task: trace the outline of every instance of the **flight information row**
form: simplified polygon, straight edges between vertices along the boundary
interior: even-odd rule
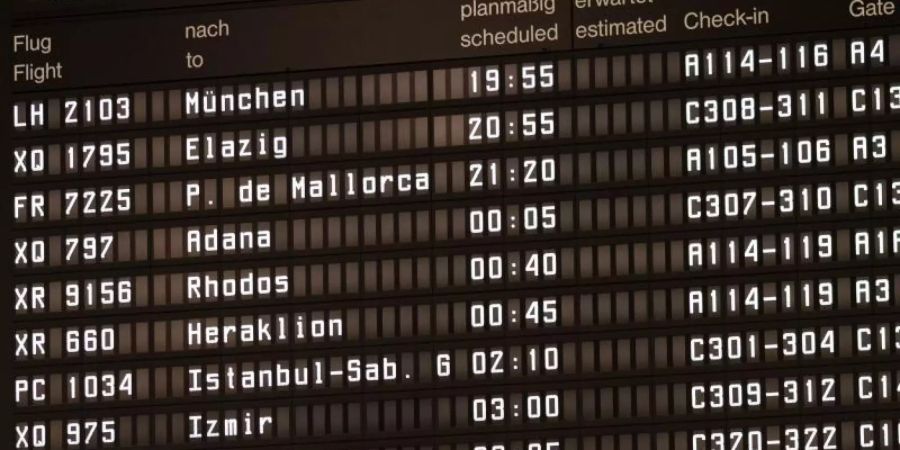
[[[536,109],[432,116],[426,121],[430,147],[435,149],[474,146],[488,146],[493,149],[498,146],[547,141],[555,143],[607,136],[622,136],[649,133],[652,138],[682,133],[687,129],[731,127],[737,130],[775,124],[792,124],[797,121],[809,123],[833,124],[891,116],[900,110],[900,85],[871,84],[857,87],[826,87],[785,92],[741,93],[692,99],[686,98],[540,108]],[[402,135],[393,134],[392,122],[387,122],[388,134],[380,136],[381,143],[392,149]],[[840,99],[835,102],[833,114],[829,98],[832,92]],[[108,157],[126,158],[129,152],[120,155],[107,151]],[[355,131],[350,142],[357,141]],[[866,144],[873,148],[878,142]]]
[[[203,133],[169,134],[146,137],[111,137],[105,140],[87,137],[61,142],[28,144],[14,147],[13,182],[19,184],[37,181],[171,173],[175,172],[282,166],[289,164],[363,161],[395,157],[420,157],[426,152],[435,157],[442,152],[428,152],[427,118],[409,119],[403,118],[340,124],[299,126],[290,128],[261,128],[213,131]],[[804,128],[789,132],[667,140],[665,144],[641,143],[644,148],[631,144],[596,144],[591,147],[606,175],[605,181],[640,180],[646,178],[679,178],[686,175],[712,175],[724,173],[761,173],[792,169],[819,169],[895,161],[900,150],[899,132],[885,123],[880,129],[866,125],[846,126],[830,130]],[[355,143],[361,141],[373,144],[359,149]],[[384,146],[376,151],[374,143],[383,139]],[[400,138],[395,146],[391,145],[394,133]],[[535,149],[517,151],[534,153]],[[666,157],[671,161],[666,171]]]
[[[404,105],[421,107],[449,101],[498,100],[567,92],[626,92],[657,86],[661,88],[728,84],[758,80],[808,79],[865,73],[886,73],[900,64],[900,35],[874,35],[866,37],[836,38],[825,36],[763,44],[739,41],[719,47],[699,48],[686,47],[679,51],[649,50],[637,53],[614,50],[603,55],[531,61],[516,60],[435,68],[416,67],[367,74],[357,70],[331,75],[296,78],[279,75],[221,80],[212,85],[175,86],[125,92],[100,89],[85,95],[84,91],[55,94],[31,94],[14,102],[12,128],[17,131],[42,130],[60,130],[152,124],[181,124],[203,119],[231,119],[243,117],[302,116],[330,110],[345,112]]]
[[[320,420],[311,425],[308,420],[300,422],[300,429],[307,435],[290,446],[266,445],[273,450],[575,450],[836,450],[849,448],[887,450],[900,445],[900,422],[887,411],[866,414],[816,415],[790,416],[779,421],[771,419],[744,419],[743,427],[723,420],[707,420],[703,424],[691,423],[661,426],[654,431],[615,426],[599,432],[596,428],[516,430],[515,437],[506,432],[484,433],[469,437],[451,436],[423,437],[419,434],[409,437],[368,438],[359,442],[330,442],[313,436],[323,436],[326,425]],[[123,416],[117,419],[75,419],[68,421],[58,419],[16,423],[16,449],[46,448],[52,450],[68,449],[81,444],[83,430],[99,433],[105,431],[105,437],[90,440],[84,448],[104,448],[114,443],[129,448],[155,448],[161,444],[171,448],[189,448],[183,435],[169,437],[169,424],[175,430],[183,430],[184,413],[177,413],[176,417],[170,418],[168,414]],[[215,428],[237,427],[240,421],[238,415],[232,414],[214,422]],[[240,447],[240,440],[227,438],[216,442],[222,448]],[[284,429],[279,436],[287,440],[291,437],[290,429]],[[287,409],[276,410],[287,416]]]
[[[398,245],[408,248],[469,244],[478,245],[506,238],[508,242],[554,238],[625,235],[659,231],[706,229],[709,224],[721,224],[728,227],[838,220],[869,220],[894,217],[900,208],[900,179],[883,178],[870,172],[865,180],[858,174],[831,177],[831,182],[793,178],[792,184],[753,186],[723,184],[713,190],[690,185],[679,188],[625,188],[592,193],[564,193],[527,197],[512,197],[420,204],[356,208],[348,214],[333,210],[254,215],[252,220],[246,217],[220,217],[193,221],[191,226],[150,226],[146,221],[112,226],[104,219],[102,234],[113,236],[105,261],[115,261],[117,242],[134,242],[135,248],[149,248],[144,257],[134,253],[118,262],[146,259],[167,260],[244,254],[322,253],[326,251],[348,251]],[[47,204],[35,205],[35,197],[15,196],[14,216],[21,217],[29,206],[52,217],[60,217],[60,210],[96,213],[103,208],[106,190],[65,192],[65,208],[59,191],[50,191]],[[62,253],[45,247],[51,242],[63,245],[56,230],[39,229],[11,234],[14,246],[42,245],[45,253]],[[79,228],[69,228],[64,238],[67,251],[65,260],[48,261],[52,265],[77,263],[68,247],[92,238],[82,234],[92,216],[79,219]],[[116,200],[116,207],[132,201],[129,196]],[[22,265],[33,261],[18,258],[15,264]],[[135,192],[127,188],[118,192]]]
[[[754,86],[711,94],[708,90],[683,93],[679,96],[652,94],[631,95],[626,98],[605,97],[601,100],[596,99],[534,104],[502,111],[469,108],[468,112],[443,114],[443,110],[424,114],[373,120],[360,124],[360,118],[322,125],[318,130],[327,142],[308,140],[329,155],[356,154],[361,146],[363,152],[383,152],[404,149],[426,148],[430,151],[489,148],[493,150],[532,145],[551,145],[597,139],[612,140],[678,137],[701,130],[755,131],[805,125],[841,125],[890,119],[900,111],[900,83],[886,82],[867,77],[853,84],[845,85],[846,80],[810,83],[799,88],[795,85]],[[207,138],[201,143],[198,137],[183,151],[179,139],[172,151],[177,166],[184,151],[199,164],[202,145],[213,147],[203,150],[204,154],[234,151],[234,143],[226,144],[233,150],[221,150]],[[104,149],[106,166],[130,165],[131,145],[120,143]],[[88,147],[83,149],[74,148],[69,163],[86,156],[92,150]],[[305,154],[305,139],[295,137],[292,151]],[[274,152],[287,153],[286,139],[272,139],[272,147],[282,147]],[[36,171],[41,172],[41,155],[28,155]]]
[[[363,291],[374,290],[379,283],[394,287],[394,280],[398,275],[403,289],[431,286],[436,289],[469,285],[527,283],[542,280],[587,280],[612,276],[657,275],[773,267],[791,268],[805,266],[809,269],[828,264],[885,260],[900,254],[900,226],[880,225],[877,220],[857,224],[806,224],[768,227],[766,232],[750,232],[741,230],[681,232],[665,238],[656,234],[607,238],[589,237],[579,238],[580,246],[564,241],[547,241],[493,244],[483,243],[476,249],[457,250],[453,248],[403,249],[387,253],[381,248],[381,260],[369,259],[378,252],[339,254],[326,252],[336,273],[356,262],[354,273],[338,279],[355,284],[365,279]],[[111,268],[141,268],[160,265],[150,259],[148,231],[122,231],[110,233],[100,231],[70,236],[39,237],[15,240],[12,246],[16,271],[23,274],[35,274],[62,267],[75,271],[91,271],[107,266]],[[254,255],[233,254],[226,257],[210,258],[210,262],[237,262],[260,259]],[[278,260],[297,257],[293,252],[265,255]]]
[[[514,387],[494,393],[475,390],[468,394],[449,395],[436,391],[426,396],[408,397],[398,394],[386,399],[361,399],[357,397],[326,403],[322,400],[277,400],[228,404],[206,409],[201,405],[159,409],[155,414],[83,414],[78,418],[61,419],[52,414],[16,424],[26,449],[33,448],[28,433],[38,433],[39,442],[50,448],[128,448],[152,444],[169,448],[200,448],[211,444],[223,447],[264,443],[287,443],[306,438],[318,438],[317,442],[357,439],[387,439],[402,431],[404,437],[419,438],[429,434],[436,438],[469,433],[469,438],[481,443],[480,433],[518,433],[524,431],[542,431],[545,437],[557,431],[584,426],[605,427],[608,433],[619,427],[651,423],[675,430],[695,429],[693,440],[695,445],[705,443],[703,429],[725,419],[754,419],[780,417],[783,423],[791,420],[807,422],[819,415],[836,413],[836,407],[805,407],[802,412],[705,413],[696,411],[674,416],[663,422],[650,418],[651,411],[662,410],[678,400],[669,384],[622,388],[565,388],[524,390],[516,391]],[[863,416],[857,431],[862,448],[892,448],[897,420],[873,421],[881,416],[891,417],[888,407],[841,405],[844,420],[849,416]],[[821,441],[829,448],[837,448],[835,426],[828,424],[819,429],[806,427],[794,439],[801,449],[817,450]],[[790,448],[790,425],[783,425],[786,430],[781,449]],[[773,439],[780,435],[776,432],[768,436]],[[880,446],[882,439],[890,444]]]
[[[14,396],[17,411],[27,413],[63,409],[94,409],[127,406],[209,402],[253,398],[258,400],[289,396],[296,398],[366,392],[370,396],[399,391],[419,393],[433,389],[436,382],[444,389],[487,387],[503,384],[541,386],[550,382],[571,385],[590,383],[644,389],[649,384],[666,385],[675,392],[677,408],[689,405],[688,411],[657,410],[651,414],[661,417],[689,412],[783,410],[812,406],[857,405],[900,402],[900,372],[890,366],[866,361],[851,366],[848,357],[827,367],[779,369],[774,363],[763,376],[753,373],[696,373],[677,361],[669,363],[676,369],[662,377],[651,371],[669,368],[663,360],[652,363],[648,360],[667,356],[658,348],[647,353],[647,342],[666,345],[666,340],[650,337],[634,344],[635,357],[625,353],[632,348],[624,341],[569,341],[553,339],[549,342],[514,345],[498,343],[490,347],[448,348],[438,344],[429,351],[403,351],[386,348],[374,353],[335,352],[325,355],[301,355],[296,352],[287,357],[258,355],[248,359],[239,355],[192,359],[189,364],[179,360],[153,364],[144,362],[124,368],[108,365],[84,365],[71,370],[15,371]],[[809,352],[814,332],[783,332],[785,352]],[[704,347],[701,338],[690,338],[690,359],[723,357],[721,348]],[[859,328],[860,346],[876,347],[874,335],[884,329]],[[727,351],[735,351],[731,340]]]
[[[552,194],[563,200],[582,199],[604,187],[600,195],[611,202],[636,202],[670,209],[669,214],[659,210],[634,212],[644,217],[635,220],[656,225],[743,218],[747,219],[887,211],[900,204],[897,179],[892,177],[893,166],[860,165],[827,174],[812,170],[791,172],[792,182],[761,180],[751,174],[726,178],[715,189],[704,176],[690,179],[668,196],[670,182],[653,182],[655,178],[634,162],[646,163],[644,152],[624,151],[606,152],[434,161],[428,158],[412,159],[403,164],[374,167],[341,167],[328,170],[292,171],[260,171],[202,178],[189,174],[165,178],[132,177],[127,184],[99,184],[98,180],[67,188],[49,186],[45,189],[14,192],[10,200],[15,224],[106,223],[128,218],[150,220],[183,217],[216,217],[222,219],[223,214],[292,212],[307,216],[313,211],[340,207],[395,206],[426,201],[440,209],[440,201],[463,201],[467,208],[478,206],[486,208],[543,201],[536,198]],[[652,149],[650,171],[663,179],[665,157],[683,152],[677,147]],[[699,149],[687,149],[689,167],[696,167],[692,157],[701,158]],[[603,221],[621,223],[627,216],[612,220],[613,214]],[[617,164],[608,167],[611,155]],[[737,183],[740,177],[754,182]],[[319,212],[322,217],[339,215]],[[462,220],[455,225],[468,228]]]
[[[228,315],[224,312],[216,316],[149,321],[140,319],[99,324],[23,328],[14,330],[15,344],[13,355],[16,361],[33,363],[18,368],[39,367],[62,360],[77,364],[93,361],[111,362],[154,359],[163,357],[244,355],[268,352],[278,355],[316,353],[321,357],[342,353],[360,351],[360,344],[386,353],[389,348],[377,338],[364,344],[346,338],[345,323],[341,317],[317,317],[298,313]],[[551,357],[582,360],[585,372],[600,369],[614,371],[677,368],[693,366],[727,366],[733,368],[749,364],[819,359],[888,356],[900,351],[900,326],[890,321],[889,314],[874,317],[842,317],[841,325],[819,325],[818,319],[796,320],[777,329],[771,324],[752,323],[711,325],[709,330],[696,324],[688,329],[642,330],[625,334],[632,337],[600,339],[607,343],[593,346],[596,357],[608,361],[599,368],[587,363],[587,355],[560,354],[558,349]],[[549,345],[548,338],[559,330],[530,338],[519,336],[516,341]],[[592,337],[581,334],[572,345],[573,350]],[[551,314],[542,309],[535,318],[541,323]],[[459,339],[484,339],[478,336],[466,336]],[[476,340],[476,345],[483,346],[484,341]],[[617,353],[619,363],[612,359]],[[563,337],[552,338],[565,342]]]
[[[295,299],[285,269],[275,271],[275,276],[270,278],[268,272],[248,270],[237,273],[236,281],[223,286],[215,297],[198,298],[192,290],[199,280],[181,273],[29,282],[14,287],[16,323],[42,323],[47,313],[52,324],[60,314],[90,313],[90,317],[146,312],[150,307],[157,315],[179,311],[231,310],[245,306],[253,298],[254,310],[305,315],[320,320],[338,320],[350,329],[348,337],[364,337],[369,340],[421,337],[434,340],[472,335],[479,338],[497,335],[509,336],[552,329],[561,332],[630,329],[640,329],[665,323],[673,326],[725,323],[733,320],[763,318],[771,322],[810,317],[848,316],[892,312],[897,308],[898,276],[890,270],[859,270],[850,277],[846,269],[803,276],[780,274],[754,277],[753,281],[719,280],[698,280],[654,284],[652,289],[640,284],[630,286],[533,289],[524,294],[483,292],[470,293],[463,298],[429,296],[392,298],[386,303],[382,298],[358,297],[325,298],[320,291]]]

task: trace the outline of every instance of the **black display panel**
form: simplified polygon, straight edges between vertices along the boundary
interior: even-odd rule
[[[4,254],[9,264],[0,286],[7,293],[2,447],[20,449],[678,450],[823,450],[900,448],[900,215],[900,29],[893,0],[817,0],[348,0],[344,1],[144,0],[13,0],[4,7],[4,133]]]

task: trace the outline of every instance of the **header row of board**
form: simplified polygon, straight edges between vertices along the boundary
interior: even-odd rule
[[[207,8],[160,9],[141,13],[130,12],[51,19],[18,20],[13,26],[11,41],[12,61],[9,70],[15,92],[50,89],[326,69],[601,48],[619,46],[864,28],[897,25],[896,8],[890,0],[792,1],[763,0],[732,2],[728,5],[696,0],[433,0],[354,0],[334,2],[278,4],[272,3],[236,4]],[[815,11],[815,20],[801,20]]]

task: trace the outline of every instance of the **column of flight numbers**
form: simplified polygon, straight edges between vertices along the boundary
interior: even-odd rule
[[[36,420],[16,424],[17,448],[92,446],[203,445],[236,439],[285,441],[328,434],[388,436],[408,429],[448,436],[453,430],[560,429],[577,424],[607,425],[615,434],[519,442],[530,449],[578,448],[629,432],[619,429],[635,418],[651,416],[680,424],[690,415],[750,417],[757,411],[803,411],[832,418],[821,424],[730,430],[693,430],[652,437],[659,442],[707,449],[735,441],[833,448],[850,434],[862,445],[892,436],[870,422],[834,419],[837,405],[862,411],[892,400],[893,371],[867,369],[895,351],[896,325],[871,315],[893,310],[898,229],[867,219],[895,217],[900,183],[889,174],[898,153],[893,115],[900,109],[900,87],[890,81],[893,36],[876,36],[599,55],[567,55],[544,62],[528,61],[261,81],[24,99],[15,102],[15,218],[16,406],[29,415],[87,407],[89,418]],[[795,362],[835,361],[833,372],[790,374],[784,369]],[[435,384],[457,387],[461,393],[404,398],[394,392],[420,390]],[[153,404],[159,415],[98,407]],[[241,407],[217,409],[208,402],[229,397],[247,400]],[[402,347],[404,337],[435,343],[430,351]],[[810,326],[752,321],[781,314]],[[282,393],[304,398],[318,388],[331,396],[287,403]],[[771,370],[772,376],[740,376],[747,367]],[[376,401],[349,398],[363,389],[375,391]],[[265,305],[260,313],[214,307]],[[190,356],[198,363],[167,362],[167,356]],[[503,439],[471,448],[507,448]],[[837,325],[802,320],[842,317]],[[772,276],[792,266],[799,277]],[[161,318],[131,317],[140,312],[160,313]],[[521,331],[522,343],[500,337]],[[647,371],[663,369],[673,375],[651,377]],[[740,86],[758,77],[772,83]],[[699,377],[710,366],[725,370]],[[488,347],[472,339],[498,339]],[[838,72],[855,78],[826,79]]]

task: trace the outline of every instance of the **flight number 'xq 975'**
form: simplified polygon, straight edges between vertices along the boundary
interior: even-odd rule
[[[71,446],[98,446],[98,444],[109,446],[116,443],[117,438],[115,420],[111,419],[96,420],[92,419],[85,420],[71,420],[66,422],[65,431],[66,445]],[[48,437],[47,424],[43,423],[16,424],[16,449],[48,448]]]

